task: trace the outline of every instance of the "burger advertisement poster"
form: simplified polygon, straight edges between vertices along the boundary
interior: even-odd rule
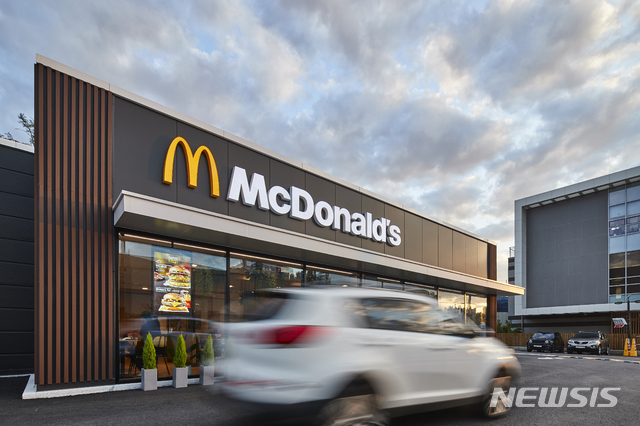
[[[165,252],[154,251],[154,311],[163,314],[171,313],[180,314],[189,314],[191,311],[191,297],[192,293],[191,278],[191,267],[190,258]]]

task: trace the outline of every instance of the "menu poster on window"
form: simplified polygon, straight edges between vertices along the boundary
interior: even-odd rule
[[[184,256],[180,256],[165,252],[154,251],[154,312],[185,314],[191,312],[191,274],[190,259]]]

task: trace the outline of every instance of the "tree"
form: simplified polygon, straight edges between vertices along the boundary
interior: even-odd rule
[[[35,125],[33,119],[29,119],[24,113],[20,113],[18,117],[20,123],[23,128],[17,128],[17,130],[23,131],[29,135],[29,143],[34,146],[35,142]],[[13,141],[20,142],[14,139],[11,133],[8,132],[5,134],[0,133],[0,137]]]
[[[499,333],[521,333],[523,332],[521,328],[520,327],[514,328],[513,327],[512,321],[508,320],[506,320],[505,324],[502,324],[499,320],[497,323],[497,330],[495,330]]]

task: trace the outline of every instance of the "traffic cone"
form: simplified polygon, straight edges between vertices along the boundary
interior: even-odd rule
[[[623,357],[624,356],[630,356],[630,340],[627,338],[625,342],[624,349]]]
[[[632,342],[630,350],[630,356],[636,357],[638,356],[636,347],[636,343],[635,339],[636,338],[632,339]]]

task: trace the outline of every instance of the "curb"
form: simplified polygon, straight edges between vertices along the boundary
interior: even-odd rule
[[[141,383],[133,383],[86,387],[43,391],[37,391],[37,387],[35,383],[35,377],[32,373],[22,395],[23,400],[41,399],[62,397],[94,394],[130,390],[141,390]],[[172,380],[157,381],[157,387],[171,387],[173,383]],[[199,378],[188,379],[188,385],[199,385]]]
[[[637,361],[633,360],[623,360],[607,358],[599,358],[574,355],[559,355],[538,353],[534,354],[535,353],[524,353],[518,352],[514,355],[531,356],[553,358],[576,359],[592,360],[599,361],[606,361],[622,363],[635,364],[640,364],[640,360]]]

